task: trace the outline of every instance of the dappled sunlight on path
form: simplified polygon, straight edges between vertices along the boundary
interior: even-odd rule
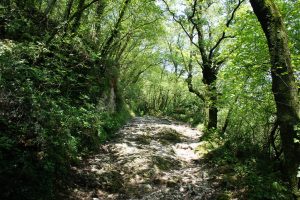
[[[160,199],[211,199],[214,190],[208,185],[208,173],[200,158],[202,156],[195,153],[195,149],[199,144],[199,137],[201,137],[201,132],[188,126],[188,125],[164,119],[160,119],[152,117],[137,117],[125,126],[117,133],[117,138],[103,146],[100,153],[89,158],[82,166],[74,168],[76,179],[70,189],[69,199],[91,199],[95,200],[102,199],[147,199],[151,200]]]

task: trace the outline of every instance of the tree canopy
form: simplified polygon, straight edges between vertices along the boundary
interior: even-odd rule
[[[188,123],[204,133],[201,140],[211,142],[210,161],[216,165],[232,165],[237,176],[244,177],[240,187],[245,186],[244,199],[282,199],[299,198],[300,140],[299,105],[300,67],[300,1],[274,0],[154,0],[59,0],[1,0],[0,5],[0,182],[5,183],[1,188],[0,199],[55,199],[67,179],[71,166],[99,149],[108,140],[115,137],[118,129],[134,116],[164,116]]]

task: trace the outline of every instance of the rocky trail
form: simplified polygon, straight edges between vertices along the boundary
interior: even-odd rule
[[[195,152],[196,147],[200,144],[199,139],[202,133],[197,130],[192,128],[185,124],[173,121],[151,117],[137,117],[132,120],[119,131],[115,139],[102,146],[101,151],[96,155],[91,156],[80,165],[74,168],[74,173],[76,177],[69,188],[68,199],[108,200],[109,199],[143,199],[152,200],[159,199],[168,200],[181,199],[185,200],[194,199],[213,199],[214,190],[209,183],[208,168],[202,160],[200,155]]]

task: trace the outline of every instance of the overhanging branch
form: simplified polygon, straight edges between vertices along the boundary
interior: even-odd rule
[[[194,36],[193,38],[193,33],[190,34],[189,32],[180,19],[178,19],[178,18],[174,12],[174,11],[171,10],[169,4],[165,1],[167,0],[162,0],[166,6],[168,12],[171,14],[174,21],[179,24],[185,33],[189,38],[192,44],[196,46],[198,48],[199,48],[198,44],[196,44],[193,40]],[[198,0],[194,0],[196,1]]]
[[[239,0],[237,5],[233,10],[231,14],[229,19],[227,21],[225,25],[226,27],[221,36],[217,41],[215,45],[210,49],[209,54],[209,59],[212,59],[215,51],[219,46],[224,39],[230,38],[234,38],[234,36],[226,36],[226,29],[229,28],[232,22],[237,11],[241,5],[245,0]]]

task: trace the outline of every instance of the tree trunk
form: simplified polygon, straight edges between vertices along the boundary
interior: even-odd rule
[[[109,111],[112,113],[114,113],[116,109],[115,97],[115,93],[114,88],[111,84],[110,89],[110,91],[108,105]]]
[[[103,44],[100,55],[103,57],[107,57],[110,52],[114,41],[119,35],[120,29],[122,22],[123,19],[125,15],[125,13],[129,5],[131,0],[125,0],[116,23],[115,24],[113,29],[110,35],[104,44]]]
[[[217,123],[218,117],[217,112],[218,114],[218,110],[215,104],[215,100],[214,100],[209,103],[208,111],[208,115],[207,119],[208,117],[207,129],[209,130],[213,130],[217,128]]]
[[[98,2],[97,9],[96,8],[97,12],[97,14],[96,15],[99,20],[102,16],[104,12],[105,6],[106,8],[107,2],[104,0],[102,0]],[[98,33],[100,33],[101,25],[98,21],[95,25],[95,31],[96,35]]]
[[[283,151],[284,155],[285,177],[289,182],[292,190],[294,193],[298,193],[298,184],[297,173],[299,165],[300,155],[300,149],[299,142],[295,142],[297,135],[296,125],[299,125],[299,103],[296,84],[292,67],[287,35],[281,14],[272,0],[250,0],[253,9],[262,27],[267,38],[271,61],[272,89],[276,103],[278,124],[279,124]]]
[[[46,17],[47,16],[50,14],[54,7],[57,1],[58,0],[52,0],[48,1],[48,3],[45,13]]]
[[[66,6],[64,13],[63,20],[65,24],[64,23],[64,27],[63,29],[66,34],[69,24],[69,22],[68,22],[71,12],[74,1],[75,0],[68,0]]]
[[[210,130],[217,129],[218,113],[218,109],[216,105],[217,99],[216,83],[217,77],[217,73],[211,65],[210,63],[206,64],[205,64],[202,71],[203,77],[202,81],[207,87],[208,97],[205,102],[206,103],[208,108],[207,115],[206,119],[208,120],[207,123],[207,130]]]
[[[78,12],[76,16],[75,17],[72,29],[72,33],[75,33],[78,29],[80,26],[81,19],[84,11],[83,6],[84,8],[85,0],[79,0],[77,8],[77,12]]]
[[[188,69],[188,76],[186,79],[188,86],[190,92],[196,94],[205,104],[205,121],[204,123],[207,130],[210,130],[217,129],[218,113],[218,109],[216,105],[217,101],[217,94],[216,85],[217,75],[218,71],[213,68],[212,65],[212,61],[208,59],[204,59],[203,61],[202,74],[203,76],[202,81],[205,85],[206,86],[206,90],[205,94],[202,93],[194,88],[192,82],[193,77],[192,72],[192,67],[193,69],[192,62],[192,53],[190,53],[190,59],[187,67]]]
[[[110,90],[108,102],[108,108],[111,113],[114,113],[116,111],[117,105],[116,97],[117,93],[116,95],[117,85],[117,80],[114,78],[113,77],[110,81]]]
[[[120,106],[122,100],[118,92],[118,88],[119,72],[119,65],[118,60],[120,59],[116,58],[112,59],[112,55],[114,54],[116,49],[113,49],[112,47],[115,41],[119,36],[123,18],[124,18],[126,11],[129,5],[131,0],[124,0],[123,6],[121,8],[120,14],[118,17],[117,21],[114,26],[114,27],[108,38],[104,43],[100,51],[100,54],[102,58],[102,62],[105,63],[109,63],[104,70],[110,70],[110,73],[108,73],[108,77],[111,83],[111,101],[110,105],[113,105],[112,102],[114,101],[114,106],[110,106],[112,112],[120,110]],[[115,62],[110,62],[113,61]]]
[[[66,6],[64,13],[64,18],[63,16],[64,21],[67,21],[69,19],[71,12],[74,1],[75,0],[68,0]]]

